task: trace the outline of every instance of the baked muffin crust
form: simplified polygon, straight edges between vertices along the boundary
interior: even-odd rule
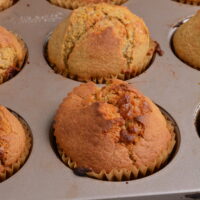
[[[1,11],[9,7],[13,4],[13,0],[0,0],[0,11]]]
[[[173,37],[173,44],[175,52],[179,58],[191,66],[195,68],[196,68],[200,69],[200,28],[199,30],[200,24],[200,11],[198,11],[195,16],[194,16],[185,23],[180,26],[175,33]]]
[[[162,163],[165,162],[172,150],[175,143],[174,136],[174,132],[169,129],[165,118],[155,104],[148,98],[143,95],[127,83],[115,79],[112,84],[104,87],[101,89],[97,88],[95,84],[91,82],[80,86],[74,89],[64,100],[58,110],[55,120],[55,132],[56,142],[61,153],[66,155],[74,163],[75,168],[88,169],[98,174],[104,171],[109,174],[112,170],[119,170],[131,171],[133,168],[145,174],[148,167],[152,172],[157,165],[158,169]],[[69,164],[69,159],[67,163]]]
[[[17,72],[19,71],[23,64],[26,54],[27,51],[24,43],[19,37],[10,32],[4,28],[0,26],[0,83],[4,82],[10,78]]]
[[[5,170],[5,169],[13,164],[18,160],[25,150],[26,144],[26,137],[25,132],[22,126],[15,116],[9,112],[6,108],[0,105],[0,155],[0,173],[1,175],[1,170]]]
[[[48,53],[48,59],[55,71],[65,76],[82,81],[87,81],[92,80],[100,83],[110,78],[117,77],[120,79],[127,79],[141,73],[147,66],[153,56],[156,45],[150,38],[148,29],[142,19],[131,13],[128,9],[124,7],[105,4],[98,4],[79,8],[72,12],[73,13],[57,27],[49,39],[47,51]]]

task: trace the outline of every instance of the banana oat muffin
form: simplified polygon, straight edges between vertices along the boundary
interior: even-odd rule
[[[25,161],[29,153],[31,145],[31,137],[25,124],[4,107],[0,105],[0,182],[4,180],[10,176],[20,168]]]
[[[200,22],[200,12],[199,10],[195,16],[194,16],[188,21],[180,26],[175,33],[173,37],[173,42],[174,50],[177,56],[182,60],[191,66],[195,68],[200,69]]]
[[[67,77],[81,81],[87,81],[91,80],[95,82],[102,83],[111,78],[115,77],[124,80],[136,76],[145,70],[152,58],[157,44],[150,39],[150,38],[148,29],[142,19],[133,14],[125,7],[102,3],[79,8],[73,11],[71,15],[60,24],[58,26],[50,37],[47,48],[48,59],[55,71]]]
[[[51,3],[61,7],[71,9],[75,9],[79,7],[89,5],[87,4],[91,4],[104,3],[102,2],[107,3],[119,5],[127,1],[128,0],[49,0]]]
[[[55,117],[54,132],[58,149],[63,161],[79,175],[86,175],[100,179],[115,180],[129,180],[140,176],[144,176],[148,173],[152,173],[157,169],[159,169],[168,158],[172,151],[175,143],[175,134],[172,126],[161,113],[157,106],[148,98],[143,95],[127,83],[119,80],[113,80],[112,83],[100,89],[92,82],[81,85],[73,90],[64,100],[60,106]]]
[[[15,75],[21,68],[24,62],[27,51],[27,50],[23,41],[16,35],[12,33],[4,28],[0,26],[0,84],[6,81]]]
[[[0,0],[0,11],[1,11],[9,7],[13,4],[13,0]]]

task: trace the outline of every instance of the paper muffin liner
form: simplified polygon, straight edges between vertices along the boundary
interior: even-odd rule
[[[91,77],[90,79],[86,80],[81,79],[78,75],[67,74],[63,75],[71,79],[79,81],[84,82],[92,81],[98,84],[103,84],[107,82],[111,79],[115,79],[126,80],[133,78],[138,75],[145,71],[150,65],[156,53],[157,48],[158,44],[158,43],[152,40],[150,40],[149,50],[144,60],[143,61],[143,65],[138,67],[134,67],[134,69],[126,70],[126,72],[121,72],[120,74],[111,76],[109,77],[103,78],[105,77]],[[52,66],[52,67],[56,73],[60,73],[57,71],[55,66]]]
[[[13,5],[14,1],[13,3],[13,0],[9,0],[5,1],[1,6],[0,4],[0,11],[2,11],[9,7]]]
[[[123,169],[113,169],[112,171],[108,172],[107,173],[104,169],[99,173],[93,172],[95,171],[86,170],[83,175],[87,175],[87,176],[102,180],[115,181],[120,181],[138,179],[136,178],[144,177],[147,175],[152,174],[158,170],[165,165],[171,154],[174,148],[176,142],[175,135],[174,126],[171,121],[167,119],[167,126],[172,136],[172,138],[168,145],[168,148],[162,152],[160,156],[149,166],[139,166],[141,167],[134,166],[133,165],[131,169],[121,168]],[[77,168],[77,163],[74,161],[61,150],[57,144],[57,146],[58,152],[63,162],[73,170]]]
[[[197,1],[193,0],[172,0],[180,3],[181,3],[193,5],[195,5],[199,6],[200,4],[200,0],[195,0]]]
[[[75,9],[79,7],[87,5],[87,3],[81,2],[79,1],[81,0],[49,0],[51,3],[57,5],[57,6],[69,9]],[[115,1],[111,3],[113,4],[120,5],[126,2],[128,0],[115,0]]]
[[[16,162],[9,166],[3,167],[2,173],[1,171],[0,174],[0,182],[4,181],[5,180],[11,176],[20,169],[20,168],[25,162],[29,155],[32,145],[32,138],[30,130],[26,123],[18,116],[14,113],[13,114],[15,115],[22,125],[25,131],[26,137],[26,141],[25,148],[18,160]]]

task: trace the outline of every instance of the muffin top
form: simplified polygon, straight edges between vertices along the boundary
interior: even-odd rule
[[[48,0],[52,3],[61,7],[72,9],[76,9],[76,8],[90,4],[103,3],[103,2],[106,3],[114,4],[119,5],[127,1],[128,0]]]
[[[2,169],[2,172],[6,167],[10,166],[16,162],[24,151],[26,142],[26,137],[25,132],[23,127],[17,118],[4,107],[0,105],[0,174]]]
[[[53,66],[56,72],[60,73],[65,76],[68,76],[72,78],[76,78],[81,81],[108,79],[108,78],[117,77],[121,79],[126,74],[134,75],[141,71],[147,64],[154,51],[150,46],[151,43],[148,29],[143,20],[132,13],[125,7],[101,3],[78,8],[72,12],[72,14],[60,24],[58,26],[50,37],[48,44],[48,59]]]
[[[13,72],[14,71],[19,70],[24,61],[26,50],[25,46],[21,39],[19,38],[15,35],[4,28],[0,26],[0,83],[7,79]]]
[[[200,11],[198,11],[195,16],[194,16],[185,23],[180,26],[177,30],[174,35],[173,40],[174,49],[179,58],[188,64],[196,68],[200,69],[200,22]]]
[[[91,169],[98,174],[103,170],[109,172],[114,169],[130,169],[134,166],[139,169],[150,166],[158,159],[160,158],[163,152],[169,153],[169,147],[172,143],[174,135],[170,132],[165,118],[161,113],[157,106],[148,98],[144,96],[130,85],[125,82],[113,79],[112,83],[100,89],[95,84],[91,82],[81,85],[73,90],[64,100],[58,110],[54,123],[56,141],[58,146],[66,156],[70,157],[72,161],[76,162],[77,167],[82,168]]]

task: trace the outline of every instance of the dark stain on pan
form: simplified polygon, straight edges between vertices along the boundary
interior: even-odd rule
[[[164,54],[164,52],[161,48],[160,44],[156,41],[154,41],[156,44],[156,52],[159,56],[163,56]]]
[[[82,176],[87,176],[87,173],[92,171],[92,170],[85,168],[74,168],[73,171],[75,175]]]

